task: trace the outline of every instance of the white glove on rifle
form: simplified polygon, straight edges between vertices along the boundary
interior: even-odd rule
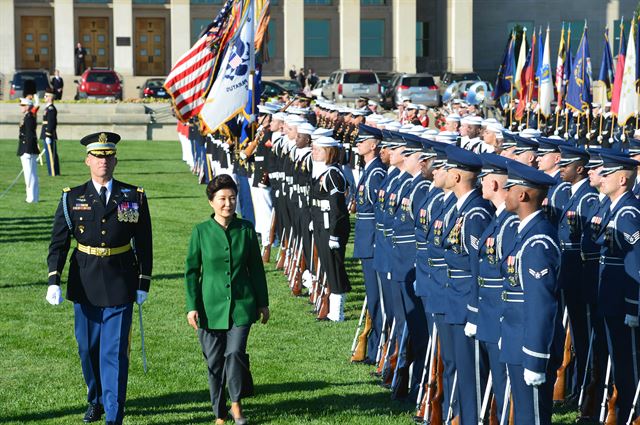
[[[148,292],[140,290],[137,290],[136,293],[136,302],[138,305],[142,305],[146,300],[148,296]]]
[[[472,338],[476,336],[477,330],[477,325],[474,324],[470,322],[467,322],[464,328],[464,332],[467,337]]]
[[[330,239],[328,243],[330,249],[338,249],[340,248],[340,244],[339,241],[331,239]]]
[[[64,301],[64,297],[63,299],[61,292],[61,289],[59,285],[49,285],[48,288],[46,296],[46,300],[52,305],[58,305]]]
[[[52,139],[50,137],[46,137],[45,139],[45,143],[47,144],[51,144],[52,143]]]
[[[309,225],[308,229],[309,227],[309,231],[313,231],[314,227],[313,225],[313,221],[310,221]]]
[[[524,379],[526,384],[530,386],[538,386],[546,382],[546,376],[544,373],[540,373],[529,370],[525,368],[524,371]]]
[[[638,327],[639,325],[639,320],[638,316],[634,316],[627,314],[626,316],[625,314],[624,324],[632,328]]]

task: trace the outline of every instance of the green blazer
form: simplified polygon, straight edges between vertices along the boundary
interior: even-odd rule
[[[212,214],[212,218],[195,226],[189,243],[185,271],[186,303],[187,311],[198,311],[200,328],[206,329],[225,330],[230,329],[233,323],[237,326],[250,325],[258,319],[258,309],[269,305],[266,279],[256,234],[253,225],[248,221],[234,217],[226,230],[214,220]]]

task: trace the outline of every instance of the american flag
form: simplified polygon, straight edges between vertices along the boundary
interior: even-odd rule
[[[198,40],[173,66],[164,84],[165,88],[172,98],[177,117],[182,121],[187,121],[191,118],[197,116],[205,102],[206,94],[220,48],[220,40],[225,36],[225,32],[233,6],[234,0],[227,0],[216,17],[201,34]]]

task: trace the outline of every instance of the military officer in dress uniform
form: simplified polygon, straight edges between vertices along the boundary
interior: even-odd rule
[[[640,203],[631,192],[636,170],[640,163],[623,154],[600,152],[603,163],[599,173],[602,177],[601,190],[611,202],[599,225],[596,243],[601,246],[600,257],[600,278],[598,298],[598,311],[603,316],[607,337],[608,347],[614,380],[618,394],[616,405],[616,416],[619,422],[627,420],[632,405],[635,387],[638,381],[638,368],[636,347],[638,320],[638,288],[640,263],[638,259],[640,255]]]
[[[586,369],[592,316],[587,298],[588,292],[584,286],[586,278],[583,274],[584,266],[581,248],[581,236],[588,226],[588,213],[599,203],[596,189],[589,185],[586,165],[589,160],[589,155],[584,149],[571,146],[560,145],[561,154],[560,173],[562,180],[570,184],[570,196],[559,215],[558,220],[558,234],[561,251],[561,267],[560,284],[562,299],[562,306],[567,310],[571,332],[572,344],[575,354],[575,380],[570,387],[570,397],[577,400]]]
[[[458,396],[461,423],[478,423],[480,404],[477,398],[481,398],[480,381],[476,375],[476,362],[481,360],[475,354],[474,341],[465,334],[465,326],[468,312],[475,308],[469,306],[472,287],[476,282],[473,277],[474,263],[470,258],[471,246],[477,249],[480,238],[490,221],[493,213],[493,207],[483,198],[481,193],[476,187],[478,173],[481,171],[482,163],[478,155],[450,144],[446,149],[447,158],[445,188],[453,191],[456,198],[455,206],[451,211],[443,229],[444,260],[447,265],[448,278],[445,285],[445,310],[444,325],[450,329],[459,391]],[[486,372],[486,364],[478,365],[483,376]]]
[[[503,247],[511,242],[515,236],[519,222],[518,217],[505,209],[506,191],[503,187],[507,179],[507,164],[513,160],[491,153],[480,154],[482,162],[482,170],[480,174],[483,198],[491,202],[496,209],[491,221],[480,238],[477,245],[470,245],[472,261],[478,263],[474,270],[474,282],[468,308],[465,332],[467,336],[474,337],[478,342],[479,354],[487,359],[491,373],[492,389],[498,408],[503,407],[506,384],[506,368],[504,363],[500,362],[498,342],[500,337],[500,320],[502,309],[501,295],[504,281],[499,267],[503,257]]]
[[[640,131],[636,130],[634,137],[629,140],[629,146],[628,151],[632,159],[640,162],[640,139],[634,138],[640,136]],[[640,198],[640,173],[637,172],[640,170],[636,170],[636,176],[633,185],[632,192],[636,198]]]
[[[59,160],[57,150],[57,110],[54,104],[54,93],[48,89],[45,93],[45,105],[43,121],[41,129],[40,139],[43,140],[45,148],[45,154],[47,165],[49,176],[58,176],[60,172]]]
[[[33,102],[31,98],[21,98],[20,101],[22,116],[19,129],[19,142],[16,156],[20,157],[24,176],[26,193],[26,203],[34,203],[39,201],[39,183],[37,171],[37,158],[40,151],[37,140],[36,131],[37,124],[35,114],[32,112]]]
[[[570,144],[556,136],[550,138],[538,137],[537,161],[538,169],[555,179],[557,183],[548,189],[546,198],[543,202],[543,210],[549,220],[552,224],[557,225],[564,206],[570,195],[570,183],[562,181],[559,164],[561,159],[560,147]]]
[[[510,162],[508,166],[506,209],[516,214],[520,220],[516,236],[512,242],[503,247],[503,257],[500,265],[504,279],[502,296],[503,308],[501,325],[500,358],[507,366],[514,406],[515,424],[551,424],[554,381],[561,357],[564,335],[559,312],[560,292],[558,285],[558,278],[560,266],[560,251],[556,229],[546,218],[541,209],[546,189],[556,183],[553,178],[540,171],[522,164]]]
[[[380,188],[386,174],[386,168],[379,156],[379,144],[382,139],[382,132],[375,128],[361,124],[356,142],[356,149],[365,162],[357,187],[356,198],[356,209],[353,257],[360,259],[365,287],[367,302],[367,310],[372,323],[372,330],[367,343],[367,358],[363,361],[368,364],[375,364],[382,330],[384,310],[382,305],[381,290],[373,263],[375,239],[375,214],[374,210]]]
[[[150,215],[144,189],[115,180],[112,175],[116,165],[116,145],[120,138],[119,134],[103,132],[85,136],[81,141],[87,152],[86,162],[92,178],[84,184],[73,188],[65,188],[55,215],[48,258],[49,273],[46,299],[52,306],[63,302],[60,281],[72,237],[76,239],[77,244],[71,255],[66,297],[74,303],[75,331],[84,378],[87,386],[89,406],[84,417],[84,422],[97,422],[105,412],[107,424],[121,424],[123,420],[129,361],[129,340],[134,300],[140,306],[146,300],[150,285],[152,266],[152,239]]]

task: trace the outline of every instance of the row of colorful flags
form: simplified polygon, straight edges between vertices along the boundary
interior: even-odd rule
[[[261,82],[260,61],[266,59],[266,49],[262,49],[268,40],[267,31],[270,14],[269,0],[227,0],[213,21],[204,29],[195,43],[173,66],[163,85],[170,95],[177,118],[184,122],[198,117],[203,133],[211,133],[222,130],[228,133],[231,127],[238,136],[248,137],[254,122],[256,102],[259,97]],[[256,53],[261,53],[257,61]]]
[[[603,53],[598,78],[593,80],[588,38],[588,28],[586,23],[577,49],[574,56],[570,43],[571,37],[571,28],[562,27],[556,62],[555,77],[552,72],[549,27],[542,43],[542,31],[533,34],[528,50],[526,28],[522,31],[519,51],[516,55],[517,35],[512,31],[505,49],[502,62],[498,71],[494,92],[494,99],[502,98],[508,101],[518,99],[515,115],[516,119],[521,119],[532,101],[537,100],[540,113],[548,118],[552,113],[552,104],[554,100],[560,108],[569,108],[575,113],[584,113],[591,108],[593,81],[602,81],[607,87],[607,100],[611,100],[611,111],[622,126],[638,113],[639,88],[636,83],[640,76],[640,43],[637,25],[638,20],[635,16],[631,19],[628,42],[625,38],[624,18],[621,22],[619,52],[614,66],[607,29],[604,30]]]

